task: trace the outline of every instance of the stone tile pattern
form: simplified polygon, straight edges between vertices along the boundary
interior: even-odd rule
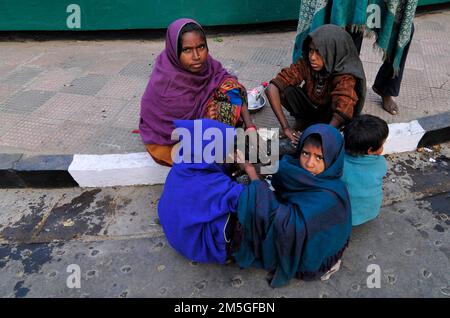
[[[46,41],[0,42],[0,152],[11,152],[43,154],[56,153],[60,154],[83,153],[121,153],[145,151],[138,134],[132,131],[138,128],[140,101],[156,58],[164,47],[164,37],[159,36],[148,40],[125,39],[94,41]],[[405,122],[450,110],[450,10],[438,13],[417,15],[415,19],[416,30],[410,50],[400,94],[396,99],[400,107],[400,115],[391,116],[381,108],[380,99],[370,88],[381,64],[381,55],[373,47],[373,39],[364,39],[361,55],[366,72],[368,89],[364,112],[379,116],[390,122]],[[208,43],[211,54],[217,59],[249,89],[273,78],[280,69],[290,64],[295,30],[276,30],[272,32],[256,31],[227,33],[219,36],[212,31]],[[280,127],[269,106],[252,115],[258,127]]]

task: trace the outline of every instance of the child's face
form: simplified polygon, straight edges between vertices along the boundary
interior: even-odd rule
[[[309,45],[309,52],[308,57],[309,55],[309,60],[311,67],[313,70],[318,72],[322,70],[324,67],[324,61],[318,50],[315,46],[313,42],[311,41]]]
[[[317,147],[313,145],[309,144],[305,144],[303,147],[299,157],[301,167],[303,168],[315,176],[315,175],[319,174],[325,170],[325,166],[322,149],[321,147]]]

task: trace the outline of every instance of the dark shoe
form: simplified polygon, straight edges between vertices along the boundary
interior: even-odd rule
[[[228,256],[225,262],[225,265],[230,265],[235,263],[235,259],[231,256]]]
[[[335,273],[340,269],[341,264],[341,260],[337,260],[339,261],[328,271],[323,275],[320,277],[321,281],[325,281],[327,280]]]

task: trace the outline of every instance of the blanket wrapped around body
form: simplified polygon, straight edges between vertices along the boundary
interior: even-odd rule
[[[266,269],[270,274],[270,283],[273,288],[287,284],[291,278],[314,279],[326,272],[340,259],[347,245],[351,232],[351,213],[348,193],[344,184],[340,179],[342,174],[344,153],[342,136],[335,128],[324,124],[310,126],[304,133],[299,143],[298,154],[306,138],[312,134],[320,134],[325,163],[325,171],[314,176],[300,166],[298,158],[286,155],[280,162],[278,172],[273,176],[272,183],[276,193],[271,191],[265,181],[252,181],[250,185],[242,191],[238,206],[238,218],[244,234],[239,250],[232,255],[241,268],[253,266]]]

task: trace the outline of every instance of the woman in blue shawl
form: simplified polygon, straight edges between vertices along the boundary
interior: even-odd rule
[[[181,133],[181,142],[180,157],[176,158],[166,181],[158,206],[158,211],[160,222],[168,241],[172,247],[185,257],[194,261],[201,262],[225,263],[228,255],[227,251],[229,238],[224,232],[231,215],[236,213],[239,197],[244,186],[233,181],[227,174],[226,165],[222,163],[224,159],[234,142],[235,131],[233,127],[211,119],[202,119],[200,120],[180,120],[174,121],[175,126]],[[214,150],[212,145],[217,146]]]
[[[277,287],[287,284],[291,278],[313,279],[321,276],[332,268],[340,259],[347,245],[351,232],[351,214],[348,194],[345,185],[340,179],[342,174],[344,153],[343,139],[338,130],[331,126],[323,124],[318,124],[309,127],[303,134],[298,145],[296,157],[287,155],[280,161],[278,172],[273,176],[272,185],[275,190],[275,195],[264,181],[256,180],[243,190],[238,204],[238,218],[244,234],[238,251],[232,254],[240,267],[245,268],[252,266],[261,267],[269,271],[271,287]],[[324,164],[323,172],[314,174],[305,169],[300,162],[305,142],[312,135],[318,135],[321,142]]]

